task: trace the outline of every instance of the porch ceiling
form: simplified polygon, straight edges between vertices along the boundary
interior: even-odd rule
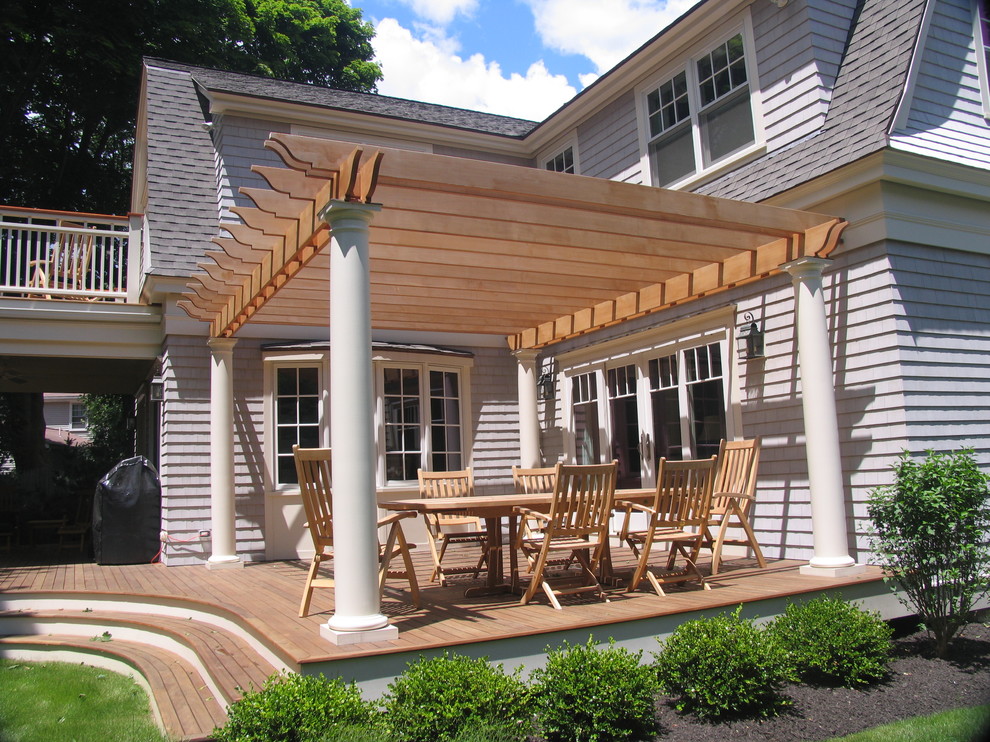
[[[220,225],[230,236],[215,239],[221,250],[209,253],[180,304],[192,317],[211,322],[213,336],[233,336],[246,322],[327,327],[329,323],[329,229],[317,214],[332,199],[381,203],[370,227],[372,322],[375,329],[428,330],[505,335],[511,349],[535,348],[776,273],[781,264],[806,256],[824,257],[834,249],[846,222],[830,216],[530,168],[392,149],[366,154],[349,143],[274,133],[265,146],[277,152],[289,168],[255,167],[272,188],[241,190],[257,207],[232,209],[244,222]]]

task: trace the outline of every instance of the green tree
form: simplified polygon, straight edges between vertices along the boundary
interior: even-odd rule
[[[340,0],[7,0],[0,16],[0,152],[0,204],[104,213],[122,213],[128,211],[131,163],[143,56],[165,57],[172,60],[357,91],[373,91],[382,72],[371,60],[373,28],[361,20],[361,11]]]
[[[871,495],[867,511],[873,523],[872,546],[876,559],[906,596],[901,601],[916,611],[935,640],[937,656],[944,657],[950,640],[969,619],[969,613],[978,599],[987,593],[987,574],[990,569],[990,546],[987,542],[990,525],[990,477],[979,469],[970,449],[949,454],[929,452],[924,461],[913,461],[906,452],[895,466],[895,481],[893,485],[876,489]]]
[[[134,413],[134,399],[131,395],[109,394],[86,394],[80,399],[86,408],[89,439],[88,454],[100,476],[108,471],[118,462],[134,455],[134,429],[128,422]]]

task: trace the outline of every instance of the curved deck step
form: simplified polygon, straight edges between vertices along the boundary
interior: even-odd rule
[[[47,654],[51,660],[65,660],[68,653],[73,658],[90,657],[87,663],[119,670],[121,665],[132,668],[140,677],[149,693],[153,711],[161,727],[174,738],[191,742],[209,739],[214,728],[225,723],[226,715],[224,708],[207,688],[197,670],[190,664],[171,652],[141,643],[119,639],[108,641],[93,641],[79,636],[54,634],[45,636],[0,636],[0,647],[5,655],[18,656],[27,659],[45,660]]]

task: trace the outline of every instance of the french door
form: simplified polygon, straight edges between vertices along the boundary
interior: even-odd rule
[[[621,488],[648,487],[656,483],[656,464],[660,457],[675,460],[708,457],[717,453],[721,438],[727,437],[727,368],[726,343],[722,341],[670,350],[645,352],[633,357],[627,355],[620,361],[605,361],[570,376],[571,407],[570,438],[573,443],[572,459],[578,463],[595,463],[614,459],[618,461],[617,486]]]

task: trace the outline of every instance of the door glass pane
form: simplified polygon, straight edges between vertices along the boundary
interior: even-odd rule
[[[421,467],[422,439],[419,423],[420,418],[419,371],[414,369],[384,368],[383,372],[384,440],[386,455],[386,476],[388,480],[410,481],[417,479],[417,470]]]
[[[649,361],[650,389],[650,398],[653,420],[653,428],[654,454],[658,461],[661,457],[671,460],[681,460],[683,456],[681,428],[681,418],[678,393],[678,367],[676,354]]]
[[[642,472],[640,452],[640,434],[636,390],[636,367],[632,365],[607,370],[611,424],[611,432],[612,457],[618,461],[617,486],[621,488],[641,487],[642,482]]]
[[[594,381],[594,373],[590,373],[576,376],[572,379],[572,405],[574,420],[575,450],[575,464],[594,464],[601,463],[600,430],[597,402],[597,387]]]

